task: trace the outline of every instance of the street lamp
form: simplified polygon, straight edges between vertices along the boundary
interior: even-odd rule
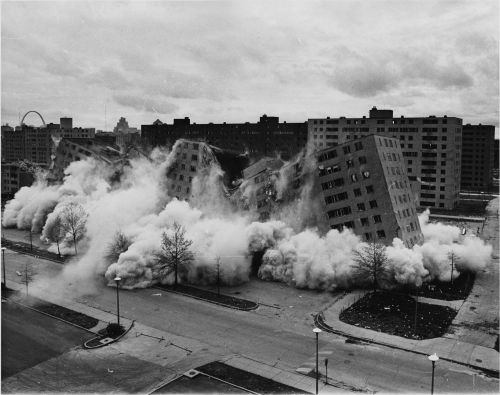
[[[322,330],[316,327],[313,330],[313,331],[316,335],[316,394],[318,394],[319,378],[319,369],[318,364],[319,352],[319,348],[318,343],[319,345],[319,338],[318,340],[319,335],[322,331]]]
[[[120,319],[119,302],[119,283],[121,280],[121,278],[117,276],[114,279],[115,283],[116,281],[117,301],[117,314],[118,326],[120,326]]]
[[[433,394],[434,388],[434,378],[435,364],[439,359],[438,355],[435,353],[427,357],[432,363],[432,372],[431,391],[431,395]]]
[[[6,288],[6,280],[5,263],[5,253],[6,247],[3,247],[1,248],[2,252],[2,260],[3,278],[3,284],[2,282],[3,288],[7,289]]]

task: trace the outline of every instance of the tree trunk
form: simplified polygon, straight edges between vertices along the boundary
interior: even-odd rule
[[[373,288],[375,294],[377,291],[377,276],[376,272],[374,272],[373,279]]]
[[[176,261],[174,265],[174,283],[177,288],[178,282],[177,278],[178,276],[178,262]]]
[[[77,255],[77,251],[76,238],[74,234],[73,237],[74,243],[75,255]]]
[[[57,245],[58,252],[58,256],[61,257],[59,245],[59,241],[56,241]]]

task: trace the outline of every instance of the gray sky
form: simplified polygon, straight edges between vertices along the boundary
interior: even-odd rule
[[[467,123],[498,124],[499,112],[498,55],[498,1],[272,1],[97,2],[2,2],[1,68],[2,72],[2,123],[18,124],[18,117],[29,110],[39,110],[47,122],[58,123],[61,116],[72,116],[76,126],[104,128],[104,109],[106,104],[108,129],[112,129],[121,115],[133,126],[152,122],[157,118],[170,123],[172,118],[188,116],[195,122],[256,122],[261,114],[275,115],[289,122],[301,122],[313,117],[363,116],[373,106],[394,109],[396,116],[448,115],[461,117]],[[30,116],[25,123],[38,124],[38,119]]]

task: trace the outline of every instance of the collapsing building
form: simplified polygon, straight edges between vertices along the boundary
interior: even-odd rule
[[[303,200],[301,207],[308,207],[314,212],[302,222],[303,226],[314,226],[325,233],[330,229],[342,230],[345,226],[367,241],[378,241],[389,245],[395,237],[399,238],[409,247],[422,242],[423,238],[418,221],[414,197],[406,171],[400,145],[397,139],[372,135],[361,139],[319,151],[312,154],[298,156],[295,160],[285,164],[278,160],[265,158],[243,171],[245,179],[241,185],[239,196],[247,206],[256,210],[262,221],[271,217],[286,205],[296,200]],[[298,211],[296,215],[304,215]]]
[[[241,179],[242,175],[242,171],[248,164],[248,157],[226,150],[220,149],[202,142],[181,139],[176,142],[172,149],[174,157],[173,163],[169,166],[167,171],[168,185],[168,190],[171,197],[175,197],[181,200],[189,200],[192,196],[192,182],[195,177],[209,176],[208,175],[213,166],[219,167],[222,171],[220,175],[221,187],[227,197],[236,187],[235,182]]]
[[[62,138],[59,142],[56,149],[50,176],[51,180],[59,181],[63,179],[64,171],[72,162],[77,161],[84,160],[91,157],[98,161],[104,162],[109,165],[114,165],[122,166],[127,159],[120,153],[119,147],[101,142],[97,140],[89,138],[88,139]]]

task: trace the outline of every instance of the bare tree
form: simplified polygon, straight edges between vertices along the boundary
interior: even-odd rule
[[[453,278],[454,268],[456,268],[456,264],[458,260],[457,257],[456,253],[452,250],[449,251],[448,256],[451,261],[451,274],[450,278],[451,286],[453,286]]]
[[[32,263],[27,262],[21,272],[21,278],[20,282],[26,286],[26,295],[28,295],[28,287],[29,283],[33,282],[36,272],[34,268]]]
[[[372,283],[374,292],[378,290],[379,283],[388,273],[388,258],[386,254],[386,248],[383,244],[377,243],[370,243],[354,250],[354,260],[355,264],[354,266],[356,274],[366,279]]]
[[[48,230],[46,237],[50,242],[55,242],[57,245],[58,253],[59,257],[61,256],[60,249],[60,243],[63,239],[64,237],[62,224],[62,220],[60,215],[57,215],[55,219],[52,222],[51,226]]]
[[[66,234],[70,234],[73,240],[75,252],[75,256],[77,253],[77,242],[85,235],[87,218],[88,215],[84,209],[80,204],[74,202],[70,202],[64,209],[61,216],[61,225],[63,230]]]
[[[185,237],[185,228],[176,222],[174,222],[171,232],[163,232],[162,237],[161,250],[156,254],[158,266],[158,270],[159,276],[164,277],[174,271],[174,284],[178,286],[178,273],[180,268],[182,269],[194,259],[193,253],[189,249],[193,242]]]
[[[114,236],[113,240],[109,244],[106,253],[105,257],[108,262],[113,263],[117,262],[119,257],[121,253],[125,252],[131,244],[130,239],[125,236],[123,232],[117,231]]]

